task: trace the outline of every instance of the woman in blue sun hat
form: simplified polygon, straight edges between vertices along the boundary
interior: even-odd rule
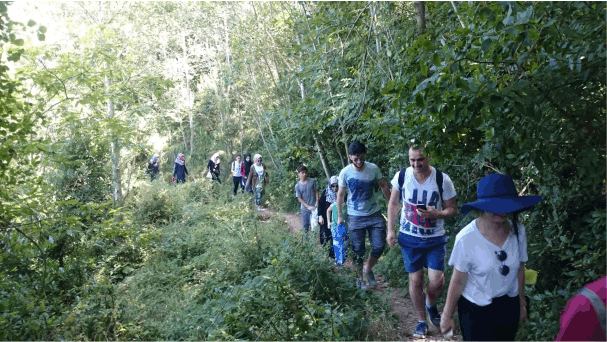
[[[453,319],[454,310],[457,304],[462,337],[466,341],[510,341],[514,340],[518,328],[527,318],[527,304],[524,295],[524,263],[528,260],[525,228],[518,221],[518,214],[530,208],[540,202],[542,196],[519,196],[512,178],[501,174],[489,174],[477,183],[477,201],[462,205],[461,212],[464,216],[472,210],[477,210],[480,214],[457,234],[449,262],[454,267],[440,326],[443,334],[453,332],[455,327]]]

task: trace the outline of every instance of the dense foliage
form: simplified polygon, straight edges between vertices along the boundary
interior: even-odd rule
[[[376,298],[353,289],[351,274],[336,274],[311,243],[302,243],[275,220],[261,221],[244,201],[229,199],[229,164],[235,154],[261,153],[272,177],[264,205],[277,210],[294,211],[299,206],[293,197],[297,166],[305,163],[321,185],[347,163],[346,145],[355,138],[364,141],[369,151],[367,159],[379,165],[386,180],[407,163],[407,147],[412,140],[427,144],[432,163],[454,179],[460,205],[475,198],[475,183],[490,171],[512,175],[521,194],[542,194],[542,203],[521,217],[528,231],[530,268],[540,271],[537,284],[527,289],[532,299],[530,322],[519,332],[519,339],[553,340],[564,304],[581,286],[605,274],[606,240],[605,2],[425,2],[423,18],[411,2],[146,2],[0,3],[0,8],[0,246],[0,338],[13,340],[38,339],[315,339],[365,339],[366,327],[381,311]],[[377,267],[395,286],[406,288],[407,279],[398,250],[389,251]],[[174,156],[184,151],[190,176],[184,186],[170,186]],[[204,177],[209,156],[221,151],[223,186],[211,185]],[[161,176],[151,186],[143,173],[152,154],[160,154]],[[459,217],[449,222],[452,245],[457,230],[472,219]]]

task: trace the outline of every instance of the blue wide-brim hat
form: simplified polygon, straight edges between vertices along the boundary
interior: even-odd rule
[[[509,176],[501,174],[489,174],[479,181],[477,185],[477,201],[464,204],[461,208],[461,213],[464,216],[474,209],[477,209],[495,214],[505,214],[523,211],[528,209],[540,202],[542,196],[518,196],[514,182]]]

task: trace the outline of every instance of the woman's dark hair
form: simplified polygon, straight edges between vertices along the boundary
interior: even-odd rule
[[[366,153],[366,148],[364,144],[357,140],[354,140],[349,146],[348,151],[350,155],[357,155]]]

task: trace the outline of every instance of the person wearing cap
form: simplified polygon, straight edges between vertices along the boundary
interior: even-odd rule
[[[518,214],[530,208],[540,202],[542,196],[519,196],[513,181],[509,176],[498,174],[489,174],[477,183],[477,201],[462,205],[461,212],[464,216],[472,210],[477,210],[480,214],[457,234],[449,264],[454,267],[441,322],[441,333],[447,333],[454,330],[453,314],[457,304],[462,338],[467,341],[513,341],[519,327],[527,318],[526,300],[524,296],[524,263],[528,260],[525,227],[518,222]]]
[[[423,146],[411,145],[408,152],[411,166],[396,173],[391,181],[392,187],[390,201],[388,205],[388,217],[387,242],[392,248],[396,248],[396,241],[400,247],[404,264],[409,280],[409,292],[418,318],[418,322],[413,333],[413,337],[424,337],[428,331],[428,319],[435,327],[439,327],[441,318],[436,303],[444,285],[444,268],[448,236],[445,232],[443,219],[457,215],[456,191],[450,177],[430,165],[430,158],[424,150]],[[400,221],[400,230],[397,238],[395,233],[394,222],[398,212],[398,206],[402,199],[402,207]],[[428,284],[424,292],[424,268],[427,268]]]
[[[341,170],[338,179],[338,191],[336,203],[338,227],[345,222],[342,212],[342,206],[347,187],[348,190],[347,203],[348,226],[350,239],[354,255],[354,263],[358,269],[359,277],[356,284],[360,289],[367,290],[367,281],[370,287],[376,287],[377,283],[372,270],[383,252],[385,245],[386,229],[385,222],[375,197],[374,189],[376,184],[380,187],[384,196],[388,201],[390,194],[390,189],[379,168],[376,164],[365,161],[366,153],[366,146],[358,141],[353,141],[348,148],[348,157],[352,163]],[[363,261],[366,250],[365,243],[367,234],[371,245],[371,251],[364,266]]]
[[[259,154],[255,154],[253,158],[254,163],[251,167],[246,186],[248,189],[249,183],[254,190],[255,194],[255,205],[257,205],[257,211],[261,211],[261,201],[263,197],[267,186],[269,182],[269,177],[266,166],[262,162],[262,156]]]
[[[331,247],[333,243],[333,239],[331,230],[329,226],[330,217],[327,212],[331,205],[336,202],[336,198],[338,187],[338,176],[331,176],[329,182],[328,187],[324,189],[320,196],[318,204],[318,217],[320,242],[323,248],[328,248],[329,257],[335,260],[335,255],[333,247]]]

